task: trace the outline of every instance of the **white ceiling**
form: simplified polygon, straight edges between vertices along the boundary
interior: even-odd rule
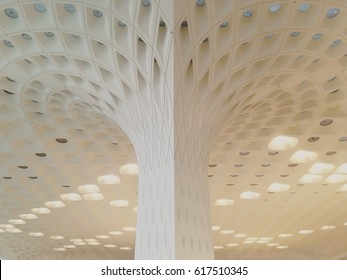
[[[138,131],[148,116],[160,119],[155,113],[145,114],[155,98],[165,115],[165,108],[156,75],[172,79],[168,64],[171,50],[175,52],[175,95],[186,104],[176,119],[194,123],[194,142],[203,141],[208,152],[208,177],[215,252],[216,259],[347,259],[346,225],[347,219],[347,188],[339,189],[347,183],[347,171],[343,164],[347,163],[346,89],[347,44],[347,1],[254,1],[207,0],[201,8],[192,0],[175,1],[173,14],[170,0],[152,0],[150,6],[144,6],[141,0],[65,1],[8,1],[0,2],[0,67],[1,71],[0,120],[0,257],[6,259],[130,259],[134,257],[138,175],[125,172],[121,167],[138,163],[132,142],[142,137]],[[268,144],[278,136],[290,137],[293,141],[281,148]],[[111,184],[99,183],[98,176],[117,175],[121,182]],[[37,208],[47,208],[50,214],[36,214],[36,219],[21,215],[37,213]],[[291,158],[298,151],[314,152],[311,157]],[[268,188],[275,182],[286,191],[278,192]],[[90,190],[79,187],[87,184],[98,185]],[[230,206],[218,206],[219,201]],[[287,138],[282,138],[280,143],[286,143]]]

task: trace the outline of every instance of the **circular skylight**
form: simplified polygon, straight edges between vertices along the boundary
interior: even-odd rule
[[[76,9],[74,5],[72,4],[68,4],[68,3],[64,5],[64,9],[68,12],[71,13],[75,12]]]
[[[136,227],[124,227],[123,230],[127,232],[135,232],[136,231]]]
[[[338,15],[339,11],[339,9],[335,7],[330,9],[329,9],[327,13],[326,12],[326,17],[329,18],[333,18]]]
[[[253,11],[250,9],[248,9],[244,11],[243,14],[244,17],[251,17],[253,15]]]
[[[185,19],[183,22],[182,20],[181,27],[187,27],[188,25],[187,21]]]
[[[34,8],[37,12],[41,13],[44,13],[46,10],[46,6],[42,3],[36,3],[34,4]]]
[[[5,11],[5,13],[8,17],[13,18],[17,18],[18,16],[18,14],[16,10],[12,8],[6,8]]]
[[[99,10],[95,9],[93,11],[93,15],[96,17],[101,17],[103,14],[103,12]]]
[[[164,21],[162,20],[160,20],[159,25],[160,27],[164,27],[166,25]]]
[[[311,4],[307,2],[302,3],[300,4],[298,9],[299,9],[300,12],[305,12],[310,9]]]
[[[196,3],[197,6],[200,7],[204,6],[205,4],[205,0],[197,0]]]
[[[277,3],[273,4],[272,4],[269,9],[271,11],[269,12],[275,13],[279,11],[281,7],[281,4]]]

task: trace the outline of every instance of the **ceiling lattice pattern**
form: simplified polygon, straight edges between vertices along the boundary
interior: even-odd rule
[[[343,241],[347,228],[346,189],[347,131],[346,127],[347,5],[343,0],[320,1],[200,0],[175,0],[174,13],[169,0],[35,1],[7,0],[0,3],[0,163],[0,257],[14,259],[132,259],[134,254],[136,223],[138,174],[137,163],[146,168],[161,158],[172,156],[173,150],[162,149],[154,153],[147,150],[161,142],[169,143],[173,124],[170,116],[175,99],[183,106],[175,109],[175,144],[178,158],[191,157],[189,147],[198,146],[202,153],[193,159],[195,165],[207,165],[215,255],[219,259],[258,259],[262,258],[331,259],[346,258],[347,243]],[[170,87],[174,80],[174,93]]]

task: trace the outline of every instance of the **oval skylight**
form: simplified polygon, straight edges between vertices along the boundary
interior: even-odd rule
[[[64,248],[54,248],[54,251],[66,251],[66,249]]]
[[[219,231],[221,228],[221,226],[212,226],[212,231]]]
[[[199,7],[203,7],[205,4],[205,0],[197,0],[196,3],[197,6]]]
[[[342,183],[346,181],[347,181],[347,175],[335,174],[333,174],[325,178],[325,181],[324,179],[323,184],[329,184]]]
[[[36,3],[34,4],[34,8],[37,12],[42,13],[44,13],[46,10],[46,8],[44,4],[42,3]]]
[[[292,234],[286,233],[282,233],[284,234],[279,234],[278,237],[281,238],[287,238],[292,237]]]
[[[150,0],[142,0],[142,5],[145,6],[150,6],[151,4]]]
[[[267,246],[272,247],[276,247],[280,245],[279,243],[268,243]]]
[[[98,242],[92,241],[94,242],[87,242],[88,245],[96,246],[101,245],[101,244],[102,243]]]
[[[138,175],[139,171],[138,166],[137,164],[128,164],[121,166],[119,169],[120,174],[125,175],[134,175],[132,176]]]
[[[335,167],[335,165],[334,164],[322,163],[314,163],[310,169],[309,168],[309,173],[314,174],[327,174],[331,172]]]
[[[236,238],[243,238],[247,237],[247,234],[241,233],[237,234],[234,234],[233,237]]]
[[[230,235],[234,233],[234,230],[221,230],[219,233],[223,235]]]
[[[312,37],[312,39],[316,40],[320,39],[323,35],[322,33],[315,33]]]
[[[84,185],[78,186],[77,188],[79,192],[85,194],[92,193],[96,193],[100,192],[100,190],[98,186],[93,184],[86,184]]]
[[[119,177],[120,176],[112,175],[102,175],[104,176],[99,176],[97,179],[97,181],[101,184],[119,184],[121,181]]]
[[[67,3],[67,4],[64,5],[64,9],[68,12],[71,13],[75,12],[76,9],[74,5],[72,4]]]
[[[343,185],[337,189],[337,192],[347,192],[347,184]]]
[[[298,9],[299,9],[300,12],[305,12],[309,10],[311,5],[310,3],[306,2],[300,4]]]
[[[260,197],[260,193],[248,191],[246,192],[241,193],[240,198],[242,199],[249,200],[258,199]]]
[[[130,247],[120,247],[119,249],[124,251],[128,251],[133,249]]]
[[[6,229],[7,232],[12,233],[19,233],[23,232],[19,229],[15,228],[13,229]]]
[[[0,224],[0,228],[7,229],[13,229],[16,227],[14,225],[10,224]]]
[[[47,201],[49,202],[45,202],[45,206],[49,207],[50,208],[62,208],[66,206],[62,201]]]
[[[35,237],[41,237],[45,235],[41,232],[30,232],[29,235]]]
[[[62,236],[50,236],[51,239],[56,240],[62,240],[65,238]]]
[[[110,239],[111,237],[107,235],[97,235],[96,238],[99,239]]]
[[[112,200],[114,201],[110,201],[110,206],[115,207],[125,207],[129,206],[129,202],[126,200]]]
[[[60,196],[63,201],[67,201],[71,202],[76,201],[80,201],[82,198],[79,194],[75,193],[66,193],[68,194],[63,194]]]
[[[272,138],[268,145],[268,148],[271,150],[279,151],[290,150],[295,148],[299,141],[298,139],[294,137],[284,136],[277,136]]]
[[[268,190],[268,192],[272,193],[285,192],[289,190],[290,186],[286,184],[276,183],[274,183],[270,185],[267,190]]]
[[[234,203],[234,201],[229,199],[220,199],[215,201],[215,205],[218,206],[224,207],[227,206],[232,206]]]
[[[17,11],[12,8],[7,8],[4,10],[6,15],[11,18],[17,18],[18,16],[18,15]]]
[[[93,11],[93,15],[96,17],[102,17],[103,16],[103,12],[99,10],[95,9]]]
[[[112,235],[117,236],[124,235],[124,232],[120,231],[110,231],[109,234]]]
[[[26,223],[24,220],[20,219],[11,219],[13,220],[9,220],[7,221],[11,224],[17,225],[24,224]]]
[[[282,246],[278,246],[277,249],[286,249],[290,247],[288,246],[280,245]]]
[[[311,230],[300,230],[298,233],[304,235],[311,234],[315,231]]]
[[[320,229],[324,231],[328,231],[333,230],[337,227],[336,226],[326,225],[327,226],[322,226]]]
[[[318,157],[318,153],[309,151],[307,151],[301,150],[296,152],[291,156],[290,161],[292,163],[308,163],[313,161]]]
[[[300,184],[310,184],[317,183],[321,182],[324,178],[324,176],[320,175],[311,174],[307,174],[303,176],[302,176],[299,181]]]
[[[83,197],[85,200],[94,201],[99,201],[104,199],[104,198],[103,194],[99,193],[87,193],[89,194],[84,194]]]
[[[30,210],[35,214],[49,214],[52,212],[47,208],[34,208]]]
[[[227,247],[237,247],[240,245],[237,243],[231,243],[227,244]]]
[[[37,219],[37,216],[34,214],[21,214],[18,216],[22,219],[26,219],[30,220]]]
[[[74,245],[64,245],[63,247],[67,249],[72,249],[77,247]]]
[[[244,17],[251,17],[253,15],[253,11],[249,9],[248,9],[244,11],[243,14]]]
[[[123,230],[127,232],[135,232],[136,231],[136,227],[124,227]]]
[[[347,174],[347,163],[345,163],[341,165],[333,172],[340,174]]]
[[[329,9],[326,14],[326,17],[329,18],[333,18],[338,15],[339,11],[339,9],[335,7],[330,9]]]
[[[117,246],[113,244],[105,244],[104,247],[107,248],[116,248]]]
[[[275,13],[279,11],[281,7],[281,4],[277,3],[273,4],[272,4],[269,9],[271,11],[269,12]]]

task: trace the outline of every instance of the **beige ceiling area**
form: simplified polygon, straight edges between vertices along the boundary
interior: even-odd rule
[[[138,202],[141,167],[150,165],[172,152],[173,158],[190,157],[189,147],[202,151],[197,163],[205,166],[209,195],[209,212],[215,259],[347,259],[347,2],[343,0],[281,1],[259,0],[70,0],[2,0],[0,7],[0,259],[134,259],[139,211]],[[170,128],[178,133],[171,147],[169,140],[173,133]],[[157,157],[150,149],[164,146]]]

